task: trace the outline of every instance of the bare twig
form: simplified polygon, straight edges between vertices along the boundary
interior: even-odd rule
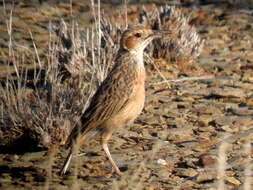
[[[215,77],[211,75],[206,75],[208,76],[193,77],[185,77],[178,79],[173,79],[169,80],[165,79],[165,78],[166,77],[161,77],[164,78],[164,80],[164,81],[154,83],[150,83],[150,86],[158,85],[162,84],[167,83],[167,84],[171,82],[180,82],[191,81],[202,80],[206,80],[215,79]]]
[[[245,154],[247,154],[246,162],[244,166],[245,166],[244,173],[244,178],[245,176],[243,188],[245,190],[249,190],[253,188],[251,188],[252,176],[252,164],[251,160],[252,160],[250,155],[251,151],[251,144],[249,140],[248,142],[246,142],[244,146]]]
[[[221,190],[225,190],[225,184],[224,179],[225,181],[226,174],[225,172],[227,163],[226,161],[227,157],[226,154],[229,144],[227,142],[223,141],[221,145],[219,146],[218,155],[218,166],[217,164],[218,168],[217,167],[218,175],[218,189]]]

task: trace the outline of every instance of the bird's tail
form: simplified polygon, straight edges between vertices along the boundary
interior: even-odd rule
[[[60,174],[63,175],[65,174],[69,167],[71,161],[74,155],[75,156],[76,156],[79,148],[81,144],[85,143],[86,142],[99,133],[99,130],[93,130],[89,131],[85,134],[81,136],[81,143],[79,137],[80,136],[77,132],[77,137],[73,136],[75,137],[72,136],[72,138],[69,138],[65,146],[68,148],[70,147],[70,150],[68,155],[61,170]],[[72,133],[72,135],[75,135],[75,133]]]
[[[73,156],[73,153],[72,148],[71,148],[68,155],[62,168],[60,174],[63,175],[65,174],[69,167],[71,160]]]

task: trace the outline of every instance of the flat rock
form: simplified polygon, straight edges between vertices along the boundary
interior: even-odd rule
[[[245,91],[243,89],[237,88],[228,87],[224,87],[222,88],[212,89],[210,93],[212,93],[209,95],[219,96],[217,97],[235,98],[245,98],[246,96]]]
[[[217,177],[217,172],[214,170],[205,170],[201,172],[200,171],[196,179],[196,181],[200,183],[209,182],[215,180]]]
[[[197,171],[191,168],[176,168],[175,171],[176,175],[177,175],[181,177],[193,177],[197,175],[198,173]]]

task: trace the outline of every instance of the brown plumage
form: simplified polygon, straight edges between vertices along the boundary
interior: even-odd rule
[[[121,175],[121,173],[111,156],[107,144],[112,134],[116,129],[132,123],[141,112],[143,108],[145,99],[145,70],[143,60],[143,52],[146,46],[156,37],[160,36],[161,32],[154,31],[140,26],[138,26],[127,30],[122,34],[120,48],[117,55],[113,69],[102,83],[91,100],[90,105],[81,117],[80,124],[74,127],[66,143],[67,148],[71,148],[61,173],[64,174],[69,166],[73,153],[73,148],[76,143],[82,144],[98,133],[101,135],[101,144],[108,158],[112,165],[113,169],[117,174]]]

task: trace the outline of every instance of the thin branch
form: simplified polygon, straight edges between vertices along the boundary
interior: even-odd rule
[[[167,84],[170,89],[171,86],[169,82],[168,82],[166,78],[161,72],[155,62],[151,57],[147,56],[145,57],[148,58],[150,63],[153,65],[156,70],[163,80],[163,83],[167,83]],[[152,85],[152,84],[153,83],[149,84]]]
[[[244,146],[244,150],[246,155],[247,155],[246,159],[246,163],[244,165],[245,169],[244,167],[244,179],[245,177],[244,181],[243,190],[249,190],[253,188],[251,188],[252,176],[251,178],[252,174],[252,165],[250,156],[251,150],[251,144],[249,140]]]
[[[205,80],[214,79],[215,77],[211,75],[206,75],[208,76],[193,77],[185,77],[178,79],[173,79],[169,80],[165,79],[164,81],[154,83],[150,83],[150,86],[163,84],[165,83],[169,84],[167,83],[174,82],[183,82],[188,81],[201,80]]]

